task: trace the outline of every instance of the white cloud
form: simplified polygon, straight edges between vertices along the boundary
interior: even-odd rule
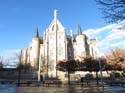
[[[18,61],[18,57],[15,55],[20,54],[20,49],[12,49],[10,50],[3,50],[0,55],[1,56],[3,57],[3,61],[5,64],[9,62],[16,61]]]
[[[113,47],[116,47],[125,46],[125,41],[123,40],[124,41],[115,42],[117,43],[113,43],[109,46]]]
[[[110,40],[120,39],[124,38],[125,34],[125,31],[117,29],[118,28],[113,28],[109,33],[109,34],[106,38]]]
[[[125,47],[125,31],[122,31],[125,29],[118,29],[122,26],[121,25],[115,24],[110,24],[112,25],[108,25],[100,28],[92,29],[87,29],[84,33],[90,38],[98,38],[98,45],[100,53],[102,56],[105,52],[106,53],[107,50],[109,50],[109,48],[117,47],[121,47],[121,48]]]
[[[102,32],[113,28],[114,26],[114,24],[113,24],[99,28],[95,29],[88,29],[85,31],[84,32],[86,35],[91,37],[91,35],[96,35]]]

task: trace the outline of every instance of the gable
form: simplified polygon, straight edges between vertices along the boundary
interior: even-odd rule
[[[53,20],[47,29],[49,31],[55,31],[58,30],[56,31],[63,30],[65,29],[59,20],[57,19],[58,20]]]

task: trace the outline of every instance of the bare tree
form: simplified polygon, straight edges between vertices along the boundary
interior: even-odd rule
[[[96,2],[100,5],[100,9],[101,9],[104,16],[104,20],[105,18],[107,22],[112,23],[117,23],[121,21],[125,20],[125,0],[96,0]],[[125,24],[123,24],[124,25],[125,27]]]
[[[21,58],[22,54],[21,56],[21,51],[19,52],[14,52],[15,57],[18,59],[19,63],[21,63]]]
[[[3,59],[0,55],[0,69],[4,68],[3,67]]]
[[[22,69],[24,69],[24,64],[21,63],[21,55],[22,57],[21,52],[16,52],[14,53],[19,62],[17,67],[18,71],[18,86],[20,86],[21,73]]]

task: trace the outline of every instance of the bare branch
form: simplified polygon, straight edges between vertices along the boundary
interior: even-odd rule
[[[96,1],[100,6],[100,8],[101,6],[100,11],[101,9],[104,16],[104,19],[109,23],[117,23],[121,21],[125,20],[125,0],[96,0]]]

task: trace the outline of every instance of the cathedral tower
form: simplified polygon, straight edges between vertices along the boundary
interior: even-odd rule
[[[74,50],[75,59],[80,59],[78,60],[82,59],[79,57],[85,57],[86,55],[86,35],[84,34],[82,34],[82,30],[79,24],[78,27],[78,33],[76,37],[76,43],[74,45],[75,52]]]
[[[46,37],[46,41],[47,43],[45,44],[45,48],[46,54],[45,54],[47,58],[46,58],[47,60],[46,61],[48,65],[48,72],[51,74],[53,74],[53,76],[57,75],[56,65],[59,60],[63,60],[66,59],[67,52],[65,51],[67,51],[66,48],[66,33],[65,29],[61,23],[58,18],[58,12],[56,9],[54,12],[54,18],[51,23],[47,29],[45,33],[47,33],[45,34],[47,35],[42,37]]]
[[[37,26],[36,32],[33,38],[32,39],[30,49],[30,62],[31,66],[32,66],[36,69],[38,69],[39,60],[39,56],[40,44],[39,37],[38,28]]]

